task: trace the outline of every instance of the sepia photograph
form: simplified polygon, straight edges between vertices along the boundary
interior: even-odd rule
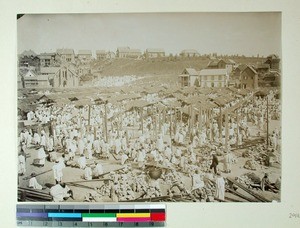
[[[17,115],[18,127],[17,132],[18,202],[212,202],[220,203],[233,202],[258,202],[262,203],[281,202],[282,153],[281,148],[281,100],[281,63],[281,13],[277,12],[203,13],[112,13],[90,14],[17,14]]]

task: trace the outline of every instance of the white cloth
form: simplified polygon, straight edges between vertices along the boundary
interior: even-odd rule
[[[31,179],[30,177],[29,183],[29,187],[35,189],[42,190],[42,186],[37,182],[36,177],[32,177]]]
[[[90,167],[86,167],[84,171],[85,171],[84,176],[86,180],[92,180],[92,171]]]
[[[68,186],[64,186],[66,187],[64,188],[59,184],[56,185],[52,187],[51,187],[50,191],[50,195],[53,197],[53,201],[56,202],[60,202],[64,201],[65,196],[66,197],[68,197],[71,195],[67,192],[70,190]]]
[[[104,173],[102,164],[98,163],[96,166],[94,172],[95,170],[95,176],[98,176],[103,174]]]
[[[38,154],[37,158],[39,159],[39,163],[40,165],[44,165],[45,163],[45,159],[47,156],[45,152],[43,147],[38,150]]]
[[[78,164],[80,168],[80,169],[84,169],[86,166],[86,159],[83,155],[83,157],[80,157],[78,160]]]
[[[216,198],[223,200],[225,199],[225,182],[223,178],[224,177],[218,177],[216,180],[216,195],[215,193]]]
[[[52,168],[54,176],[54,179],[59,182],[61,182],[62,181],[63,173],[62,171],[64,167],[59,163],[56,163]]]
[[[18,166],[18,173],[23,174],[25,174],[26,171],[25,158],[22,154],[18,156],[18,163],[19,161]]]
[[[193,179],[193,183],[192,190],[193,190],[204,187],[204,183],[201,179],[200,174],[194,174],[192,178]]]

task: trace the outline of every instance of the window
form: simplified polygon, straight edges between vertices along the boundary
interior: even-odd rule
[[[45,66],[49,66],[50,64],[50,59],[45,59]]]
[[[222,80],[222,75],[219,75],[218,78],[220,80]]]

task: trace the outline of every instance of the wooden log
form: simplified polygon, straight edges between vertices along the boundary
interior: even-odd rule
[[[73,184],[82,183],[95,182],[99,181],[112,180],[110,179],[93,179],[91,180],[83,180],[71,182],[65,182],[65,184]]]
[[[249,189],[245,186],[241,184],[229,177],[227,177],[227,180],[231,182],[240,188],[245,191],[249,194],[251,195],[260,201],[265,202],[269,202],[271,201],[267,199],[260,195],[256,193],[255,193]]]
[[[45,171],[38,174],[35,175],[38,176],[49,172],[53,170],[51,169],[46,171]],[[28,177],[24,177],[23,180],[28,180],[32,177],[30,176],[26,176]]]
[[[92,187],[87,186],[79,184],[72,183],[68,183],[68,185],[76,187],[89,189],[94,190],[94,188]]]
[[[236,191],[234,191],[234,190],[227,187],[224,188],[232,194],[248,201],[249,202],[257,202],[259,201],[250,198]]]
[[[240,201],[236,199],[230,198],[232,197],[225,196],[225,198],[227,201],[234,202],[242,202],[244,201]]]

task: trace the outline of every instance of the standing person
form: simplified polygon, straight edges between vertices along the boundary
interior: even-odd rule
[[[225,181],[223,177],[222,177],[220,173],[217,173],[216,184],[216,192],[215,197],[221,200],[225,200]]]
[[[214,169],[214,173],[217,174],[217,166],[219,162],[217,157],[215,153],[213,153],[212,156],[212,162],[210,166],[210,169],[214,168],[212,169]]]
[[[52,168],[54,176],[54,177],[56,184],[61,183],[63,175],[62,169],[64,168],[61,163],[57,160],[55,164],[54,164]]]
[[[25,174],[26,170],[26,168],[25,157],[23,153],[19,153],[18,160],[18,173],[22,176]]]
[[[227,153],[225,150],[224,163],[224,172],[227,173],[231,173],[231,168],[233,161],[233,157],[231,153],[232,152],[228,150]]]
[[[78,143],[78,151],[80,155],[82,155],[84,151],[85,147],[85,145],[83,140],[80,136],[79,138]]]

